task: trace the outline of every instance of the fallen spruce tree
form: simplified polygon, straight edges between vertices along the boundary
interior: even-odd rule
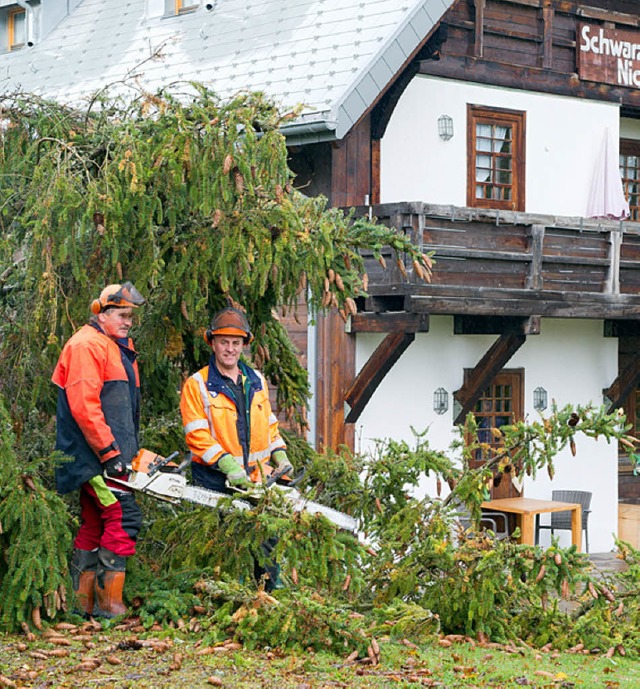
[[[377,639],[385,636],[417,643],[440,637],[563,648],[575,647],[634,655],[640,651],[638,628],[640,609],[640,554],[625,543],[618,546],[629,567],[623,573],[596,576],[586,555],[554,543],[547,549],[517,544],[513,539],[498,540],[477,525],[465,533],[458,523],[458,505],[464,504],[477,521],[486,483],[505,470],[531,473],[551,467],[555,456],[579,434],[615,441],[625,437],[621,416],[588,407],[565,407],[536,422],[502,426],[503,446],[482,468],[472,470],[429,447],[426,437],[418,434],[413,448],[405,442],[383,441],[371,456],[317,455],[298,441],[292,454],[297,463],[305,463],[307,487],[316,498],[353,515],[359,521],[359,537],[340,531],[324,517],[291,511],[277,487],[263,496],[254,510],[223,510],[169,505],[145,498],[146,526],[138,556],[132,560],[125,591],[132,617],[102,624],[142,630],[173,628],[176,633],[198,633],[205,649],[230,639],[249,648],[317,649],[376,662]],[[17,468],[15,443],[6,429],[2,437],[3,476],[0,503],[2,563],[2,624],[4,629],[35,628],[64,619],[78,620],[72,613],[72,595],[64,560],[69,543],[70,516],[61,500],[47,490],[39,474],[51,470],[43,466]],[[253,579],[253,559],[261,556],[260,544],[273,534],[279,537],[276,553],[281,564],[284,587],[269,596]],[[446,496],[415,497],[414,489],[428,475],[453,488]],[[472,416],[460,431],[467,451],[479,447]],[[46,526],[45,540],[33,525]]]

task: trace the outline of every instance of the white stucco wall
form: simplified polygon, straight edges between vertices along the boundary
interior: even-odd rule
[[[526,112],[526,179],[525,194],[526,212],[584,217],[593,176],[607,127],[617,143],[619,136],[619,108],[614,104],[491,87],[418,75],[409,85],[397,105],[381,143],[381,202],[415,201],[466,206],[467,130],[467,104],[513,109]],[[437,135],[437,119],[443,113],[453,118],[454,136],[448,141],[442,141]]]
[[[412,439],[411,427],[419,431],[429,428],[428,439],[431,447],[446,451],[455,435],[451,393],[462,386],[463,368],[472,368],[495,340],[495,336],[475,335],[453,335],[453,317],[431,316],[429,333],[419,334],[378,388],[356,425],[357,449],[366,450],[372,447],[374,438]],[[602,392],[617,375],[617,339],[603,337],[602,321],[544,319],[540,335],[530,336],[505,368],[524,368],[525,414],[532,418],[539,418],[533,407],[533,390],[541,385],[559,405],[572,404],[602,403]],[[612,534],[617,532],[617,446],[603,440],[595,441],[581,435],[577,436],[577,454],[574,458],[567,448],[555,461],[556,474],[552,483],[545,472],[535,478],[525,478],[524,493],[527,497],[550,499],[553,489],[589,490],[593,493],[589,532],[590,552],[608,552],[614,545]],[[381,335],[361,334],[357,336],[356,366],[359,370],[382,339]],[[441,386],[450,393],[450,410],[440,417],[432,411],[433,391]],[[556,532],[563,546],[571,545],[570,532]],[[434,484],[426,483],[420,490],[434,494]],[[549,544],[549,531],[542,531],[541,545]]]
[[[640,139],[640,120],[633,119],[629,118],[620,118],[620,137],[630,139]]]

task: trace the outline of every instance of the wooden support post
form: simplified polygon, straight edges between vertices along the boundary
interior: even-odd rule
[[[543,51],[542,58],[542,69],[551,69],[553,62],[553,31],[554,9],[550,4],[550,0],[545,0],[545,4],[542,11],[543,19],[543,36],[542,47]]]
[[[479,58],[483,58],[484,34],[483,36],[484,24],[484,12],[486,4],[486,0],[474,0],[475,10],[475,23],[474,46],[474,57]]]
[[[333,310],[327,314],[318,318],[316,363],[317,371],[317,384],[315,400],[316,406],[316,444],[319,449],[326,448],[336,449],[341,445],[346,445],[352,448],[355,437],[353,427],[344,424],[344,397],[349,379],[352,380],[355,370],[355,338],[345,334],[343,321],[336,311]]]
[[[620,228],[609,231],[610,250],[609,251],[609,266],[605,289],[606,294],[620,294],[620,257],[623,231],[621,226]]]
[[[526,279],[526,287],[535,290],[541,290],[543,287],[542,266],[543,250],[543,245],[545,233],[545,225],[535,224],[531,226],[531,252],[532,258],[529,273]]]
[[[618,376],[608,389],[603,390],[603,395],[608,401],[608,413],[622,406],[628,396],[637,386],[640,381],[640,352],[634,356],[632,360]]]
[[[462,407],[453,423],[457,424],[463,423],[466,416],[474,407],[482,393],[495,376],[506,364],[526,340],[526,335],[519,333],[508,333],[500,336],[485,354],[472,371],[468,379],[460,389],[454,392],[454,398]]]

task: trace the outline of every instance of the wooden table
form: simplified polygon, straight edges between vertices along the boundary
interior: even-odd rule
[[[581,551],[582,513],[582,506],[578,503],[571,503],[533,499],[531,498],[518,497],[490,500],[482,503],[481,507],[489,510],[517,514],[517,521],[521,531],[520,542],[529,545],[535,545],[535,521],[538,515],[545,513],[568,511],[572,511],[572,543]]]

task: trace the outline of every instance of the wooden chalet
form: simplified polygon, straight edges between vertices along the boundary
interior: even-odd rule
[[[451,316],[454,336],[489,335],[484,351],[466,367],[460,385],[452,391],[452,423],[461,423],[468,412],[481,410],[488,394],[496,394],[496,381],[525,343],[539,335],[543,319],[596,320],[604,338],[617,339],[617,366],[591,400],[612,410],[623,406],[637,433],[640,372],[640,234],[637,179],[640,139],[622,135],[617,139],[622,187],[630,206],[629,218],[586,217],[586,213],[565,215],[535,212],[525,196],[527,167],[522,141],[525,122],[510,121],[514,135],[508,194],[488,194],[478,188],[472,156],[478,152],[475,137],[483,123],[515,115],[504,108],[484,108],[468,104],[468,121],[475,117],[477,130],[466,127],[466,139],[465,204],[443,203],[436,195],[405,202],[381,197],[381,170],[387,161],[380,144],[408,85],[420,76],[614,105],[630,129],[640,116],[639,58],[619,77],[602,55],[584,56],[579,45],[588,38],[623,42],[640,47],[640,9],[635,2],[571,2],[548,0],[459,0],[443,15],[374,104],[341,141],[292,148],[292,164],[305,186],[328,194],[334,206],[358,206],[358,213],[373,215],[435,253],[436,265],[431,285],[413,278],[411,263],[402,259],[409,279],[404,279],[392,256],[386,256],[390,270],[382,270],[375,260],[368,260],[369,296],[358,300],[359,313],[344,326],[334,315],[326,319],[320,332],[318,440],[327,444],[352,443],[359,419],[381,385],[419,333],[428,333],[432,316]],[[640,484],[625,454],[620,454],[617,489],[622,503],[640,502]],[[365,333],[384,336],[356,372],[354,348],[357,337]],[[495,493],[499,498],[515,492],[507,481]]]

